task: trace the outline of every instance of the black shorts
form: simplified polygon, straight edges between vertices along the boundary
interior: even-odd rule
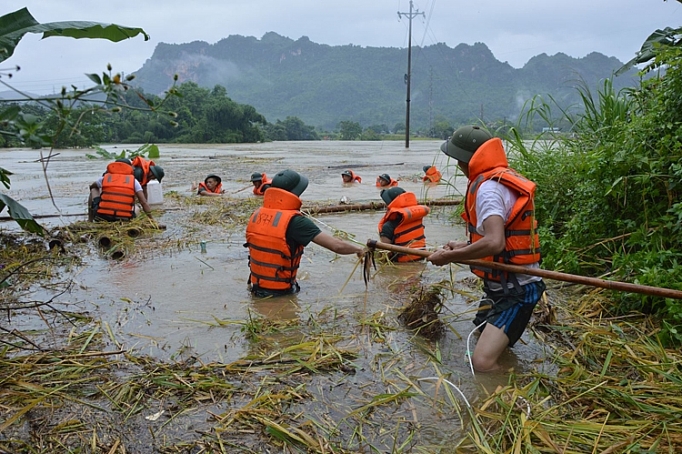
[[[531,282],[520,287],[520,289],[512,288],[505,294],[503,290],[495,291],[485,290],[487,296],[479,303],[479,309],[473,322],[477,327],[485,322],[489,323],[503,330],[509,339],[510,348],[518,341],[529,322],[535,307],[545,290],[546,286],[542,280]],[[485,324],[478,329],[482,332]]]
[[[282,296],[299,293],[300,289],[299,283],[295,282],[289,290],[272,290],[264,289],[258,286],[250,285],[250,290],[253,296],[261,298]]]

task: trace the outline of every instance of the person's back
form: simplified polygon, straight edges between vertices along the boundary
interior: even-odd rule
[[[124,162],[113,162],[108,165],[107,169],[102,178],[98,180],[101,192],[96,202],[95,215],[95,219],[110,221],[129,220],[133,218],[135,214],[135,198],[136,190],[135,180],[132,166]]]
[[[339,254],[357,254],[362,257],[364,249],[322,232],[312,221],[300,213],[301,201],[300,196],[307,187],[309,179],[291,170],[285,170],[277,174],[272,180],[271,187],[264,192],[263,206],[254,212],[247,223],[245,247],[249,248],[249,265],[251,273],[249,279],[250,290],[256,296],[262,297],[289,294],[298,292],[300,288],[296,280],[296,276],[304,249],[311,241]]]
[[[300,212],[301,202],[297,196],[283,189],[271,187],[264,193],[263,206],[255,211],[250,218],[246,230],[246,244],[249,249],[250,282],[253,293],[266,292],[273,294],[280,294],[294,293],[298,291],[296,277],[304,247],[302,244],[295,244],[287,240],[287,233],[291,222],[295,217],[302,216]]]
[[[419,204],[415,194],[398,187],[381,190],[381,196],[387,207],[386,213],[378,224],[379,235],[382,242],[417,249],[424,249],[426,246],[425,231],[422,219],[429,213],[430,209],[426,206]],[[390,258],[398,262],[422,261],[423,257],[399,253]]]
[[[122,158],[108,165],[105,174],[89,186],[90,192],[88,203],[88,221],[116,221],[129,220],[135,217],[137,209],[135,202],[136,197],[144,211],[155,227],[161,227],[152,220],[151,208],[147,201],[139,181],[135,179],[131,160]]]

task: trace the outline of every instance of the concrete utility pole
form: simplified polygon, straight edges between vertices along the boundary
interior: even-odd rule
[[[405,76],[405,81],[407,86],[406,107],[406,125],[405,148],[409,148],[410,115],[410,98],[411,76],[411,47],[412,25],[412,19],[420,14],[425,18],[425,13],[417,11],[413,12],[413,2],[410,0],[410,8],[409,13],[404,13],[398,12],[399,20],[403,15],[409,19],[408,56],[408,61],[407,72]]]

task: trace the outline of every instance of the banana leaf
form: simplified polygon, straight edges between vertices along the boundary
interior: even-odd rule
[[[43,227],[35,221],[33,217],[25,207],[10,197],[4,194],[0,194],[0,213],[7,207],[9,214],[19,225],[23,230],[38,234],[42,236],[45,231]]]
[[[0,17],[0,63],[12,56],[16,47],[26,33],[43,33],[43,38],[58,36],[75,38],[106,39],[113,42],[117,42],[143,34],[145,41],[149,40],[149,36],[143,29],[127,27],[114,24],[106,24],[94,22],[80,21],[55,22],[42,24],[36,21],[26,7]]]

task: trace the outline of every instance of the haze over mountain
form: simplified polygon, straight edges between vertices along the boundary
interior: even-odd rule
[[[406,95],[407,49],[353,46],[331,46],[312,42],[305,36],[296,41],[269,31],[260,39],[250,36],[232,35],[213,44],[200,41],[183,44],[158,44],[152,56],[136,74],[135,84],[148,93],[160,94],[172,84],[173,75],[178,74],[180,83],[192,81],[203,87],[224,86],[233,101],[253,106],[271,122],[291,116],[299,117],[307,124],[333,130],[343,120],[357,121],[364,126],[380,124],[393,125],[405,121]],[[412,48],[411,69],[411,124],[413,129],[427,128],[440,118],[456,124],[482,119],[487,122],[500,121],[516,121],[525,103],[538,94],[548,101],[550,96],[564,108],[569,108],[580,101],[576,86],[588,86],[592,93],[623,64],[619,59],[594,52],[583,58],[573,58],[561,53],[551,56],[544,54],[533,57],[519,70],[497,60],[484,43],[462,44],[452,48],[442,44]],[[636,70],[612,79],[616,89],[634,85],[637,80]]]

